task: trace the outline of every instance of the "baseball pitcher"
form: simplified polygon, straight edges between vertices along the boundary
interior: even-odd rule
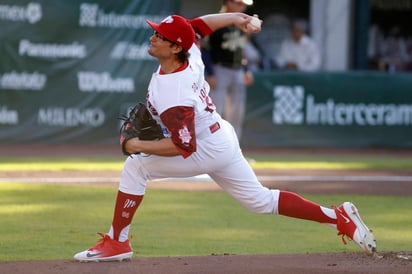
[[[362,220],[355,206],[348,201],[335,208],[323,207],[292,192],[266,188],[258,180],[254,172],[242,154],[236,134],[232,126],[215,111],[215,107],[209,96],[209,86],[204,77],[204,68],[197,39],[204,37],[221,28],[232,25],[245,32],[259,31],[259,28],[249,26],[253,17],[242,13],[221,13],[207,15],[189,20],[177,15],[169,16],[159,23],[147,21],[154,32],[150,39],[149,54],[158,59],[159,67],[153,74],[148,87],[146,106],[150,114],[150,118],[144,110],[131,112],[130,119],[126,119],[120,141],[123,152],[129,156],[125,162],[121,177],[111,225],[107,234],[100,233],[101,237],[97,244],[75,255],[75,259],[81,261],[120,261],[129,259],[134,255],[128,234],[135,213],[144,198],[147,180],[169,177],[188,177],[206,173],[225,191],[232,196],[247,209],[256,213],[280,215],[319,222],[334,227],[339,235],[346,236],[351,239],[367,253],[373,253],[376,249],[376,244],[372,233]],[[152,139],[140,135],[149,126],[156,128],[159,124],[162,135],[157,130]],[[142,117],[150,121],[147,127],[140,122],[133,121]]]

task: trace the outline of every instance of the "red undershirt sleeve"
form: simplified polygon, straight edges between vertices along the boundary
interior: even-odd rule
[[[203,37],[210,35],[213,31],[202,19],[198,18],[194,18],[194,19],[189,20],[189,22],[192,26],[196,34],[197,33]]]
[[[171,139],[173,143],[177,148],[183,157],[185,158],[189,157],[192,153],[196,151],[196,138],[194,116],[194,111],[193,107],[181,106],[177,106],[168,109],[161,114],[160,117],[165,126],[168,128],[171,133]]]

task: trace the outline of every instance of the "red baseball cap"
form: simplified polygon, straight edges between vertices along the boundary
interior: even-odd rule
[[[177,15],[171,15],[162,20],[161,24],[157,24],[149,20],[146,21],[153,29],[163,36],[169,40],[182,47],[183,49],[188,50],[190,49],[195,40],[195,33],[193,29],[188,20],[181,16]]]

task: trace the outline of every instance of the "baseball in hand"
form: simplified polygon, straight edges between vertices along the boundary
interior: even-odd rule
[[[251,21],[247,24],[247,28],[249,31],[256,32],[261,30],[261,20],[257,17],[259,16],[255,14],[252,18]]]

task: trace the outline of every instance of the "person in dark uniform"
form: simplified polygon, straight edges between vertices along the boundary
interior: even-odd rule
[[[216,107],[217,112],[230,122],[234,128],[239,140],[241,139],[243,122],[245,114],[246,96],[246,86],[253,84],[253,74],[248,70],[244,55],[244,49],[249,39],[246,34],[234,26],[229,26],[215,32],[202,42],[202,58],[205,65],[206,78],[211,88],[210,95]],[[224,0],[220,12],[244,12],[248,6],[253,4],[253,0]]]

